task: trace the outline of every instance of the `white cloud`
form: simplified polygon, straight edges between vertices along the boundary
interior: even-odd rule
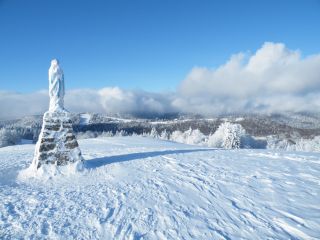
[[[100,102],[105,112],[118,113],[118,112],[123,113],[160,113],[160,114],[174,111],[171,105],[171,98],[170,94],[156,93],[152,93],[141,91],[130,91],[121,89],[117,87],[110,87],[108,88],[104,88],[98,91],[100,98]]]
[[[48,91],[42,91],[37,92],[24,94],[4,91],[0,91],[0,119],[12,119],[12,118],[43,113],[48,108],[49,104],[49,100]]]
[[[133,91],[121,89],[117,87],[108,87],[101,89],[77,89],[67,91],[65,99],[66,108],[73,112],[123,113],[141,114],[182,112],[212,115],[221,113],[252,112],[314,111],[319,112],[320,108],[320,54],[309,56],[302,58],[299,51],[287,49],[283,43],[265,43],[265,44],[253,54],[239,53],[232,56],[225,64],[213,69],[206,67],[194,67],[177,89],[176,93],[153,93],[142,91]],[[49,100],[47,90],[42,90],[34,93],[24,94],[0,91],[0,119],[7,118],[20,117],[25,115],[40,114],[48,109]]]
[[[178,91],[179,98],[175,101],[174,105],[183,111],[196,111],[197,109],[202,113],[212,114],[216,113],[233,112],[249,112],[256,111],[260,112],[285,111],[319,111],[320,83],[320,54],[302,58],[299,51],[293,51],[286,48],[284,44],[267,42],[255,54],[248,56],[243,53],[233,55],[227,63],[215,69],[211,69],[204,67],[196,67],[189,73],[184,81],[180,84]]]
[[[170,113],[176,111],[171,105],[172,94],[162,94],[139,91],[130,91],[121,89],[117,87],[109,87],[97,90],[91,89],[80,89],[70,90],[66,92],[65,101],[65,106],[69,111],[76,112],[114,113],[145,114],[159,114]],[[0,119],[12,119],[14,118],[28,115],[41,114],[48,110],[49,100],[47,91],[43,90],[38,92],[28,94],[0,91]]]

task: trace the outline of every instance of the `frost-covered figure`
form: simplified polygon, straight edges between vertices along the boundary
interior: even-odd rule
[[[60,171],[64,171],[61,167],[66,166],[71,167],[75,167],[75,170],[81,170],[83,160],[79,146],[73,131],[72,120],[72,115],[64,109],[64,96],[65,92],[64,81],[64,77],[62,69],[60,68],[58,60],[52,59],[49,71],[49,90],[50,102],[49,111],[44,113],[42,126],[37,143],[36,142],[34,157],[31,166],[26,170],[25,174],[30,175],[45,173],[46,176],[53,175]]]
[[[64,75],[62,70],[59,65],[58,59],[54,59],[51,61],[51,65],[49,69],[49,89],[50,103],[49,110],[50,112],[65,111],[64,106],[64,96],[65,92],[64,79]]]

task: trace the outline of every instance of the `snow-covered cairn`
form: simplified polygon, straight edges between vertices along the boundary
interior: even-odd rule
[[[38,170],[42,166],[47,164],[62,165],[66,165],[70,163],[82,162],[83,160],[78,143],[73,132],[71,117],[70,113],[64,108],[64,96],[65,92],[64,83],[64,75],[62,69],[60,68],[58,60],[55,59],[51,61],[51,65],[49,69],[49,87],[50,105],[49,110],[44,115],[42,129],[37,144],[36,143],[34,158],[31,166]]]

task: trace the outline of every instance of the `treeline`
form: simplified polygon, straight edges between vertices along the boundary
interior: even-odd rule
[[[197,118],[163,119],[154,120],[143,119],[123,119],[107,117],[96,114],[88,114],[89,120],[84,124],[79,114],[75,114],[72,119],[74,131],[79,138],[106,136],[140,135],[145,136],[157,136],[160,138],[192,144],[198,144],[191,136],[197,135],[198,138],[204,138],[200,142],[209,146],[227,147],[218,143],[219,141],[214,142],[214,138],[221,129],[224,123],[228,122],[234,126],[240,126],[245,132],[245,138],[243,135],[241,144],[254,148],[264,148],[268,147],[285,149],[294,146],[303,146],[308,145],[305,141],[309,140],[311,141],[320,135],[320,121],[317,117],[301,116],[293,118],[278,116],[240,116],[221,117],[210,119]],[[0,122],[0,147],[22,143],[26,141],[35,143],[41,130],[42,120],[42,116],[34,116],[12,121],[4,121]]]

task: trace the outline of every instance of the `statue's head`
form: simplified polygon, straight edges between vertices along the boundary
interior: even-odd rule
[[[51,66],[53,67],[57,67],[59,65],[59,61],[57,59],[53,59],[52,61],[51,59]]]

